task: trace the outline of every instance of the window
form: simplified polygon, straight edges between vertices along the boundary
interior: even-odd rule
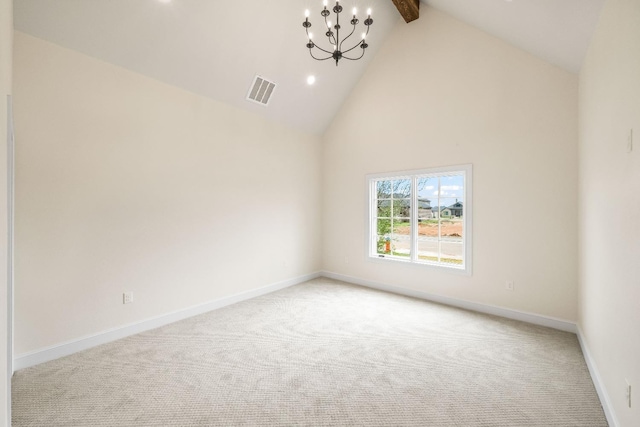
[[[367,176],[369,195],[369,254],[371,258],[442,267],[471,273],[471,173],[472,169],[471,165],[458,166],[393,173],[371,175]]]

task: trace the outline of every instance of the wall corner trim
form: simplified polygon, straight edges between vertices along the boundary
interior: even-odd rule
[[[613,409],[609,395],[601,378],[595,361],[592,357],[582,330],[579,323],[577,326],[577,335],[582,352],[596,390],[605,414],[609,427],[619,427],[620,425]]]
[[[14,358],[13,365],[16,371],[60,358],[87,349],[156,328],[191,317],[270,293],[311,280],[322,276],[318,271],[309,274],[278,282],[254,289],[224,297],[193,306],[98,333],[19,355]]]
[[[573,333],[577,333],[577,328],[575,323],[570,321],[512,309],[443,296],[424,292],[354,277],[328,271],[324,271],[320,274],[324,277],[371,288],[430,301],[473,311],[521,321]]]

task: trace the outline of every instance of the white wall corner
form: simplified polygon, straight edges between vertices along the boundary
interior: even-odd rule
[[[582,330],[579,324],[577,326],[577,337],[593,382],[603,408],[609,427],[619,427],[619,424],[609,397],[609,395],[601,378],[595,361],[592,357]]]
[[[13,365],[16,371],[53,360],[120,339],[211,311],[270,293],[320,277],[320,271],[278,282],[269,285],[221,298],[173,312],[105,331],[92,335],[19,355],[15,357]]]
[[[321,276],[371,288],[430,301],[473,311],[502,317],[573,333],[577,333],[576,323],[570,321],[516,310],[438,295],[368,280],[327,271],[323,271]]]

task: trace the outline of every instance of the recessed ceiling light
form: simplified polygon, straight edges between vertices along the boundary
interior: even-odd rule
[[[315,83],[316,79],[314,75],[311,75],[307,77],[307,84],[309,85],[313,85]]]
[[[164,3],[169,3],[172,1],[170,0],[158,0],[159,2]]]

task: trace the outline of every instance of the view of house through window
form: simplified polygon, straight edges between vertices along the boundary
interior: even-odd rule
[[[369,176],[371,201],[370,257],[383,258],[444,266],[468,270],[470,251],[468,235],[469,230],[471,165],[457,167],[415,171],[404,173]]]

